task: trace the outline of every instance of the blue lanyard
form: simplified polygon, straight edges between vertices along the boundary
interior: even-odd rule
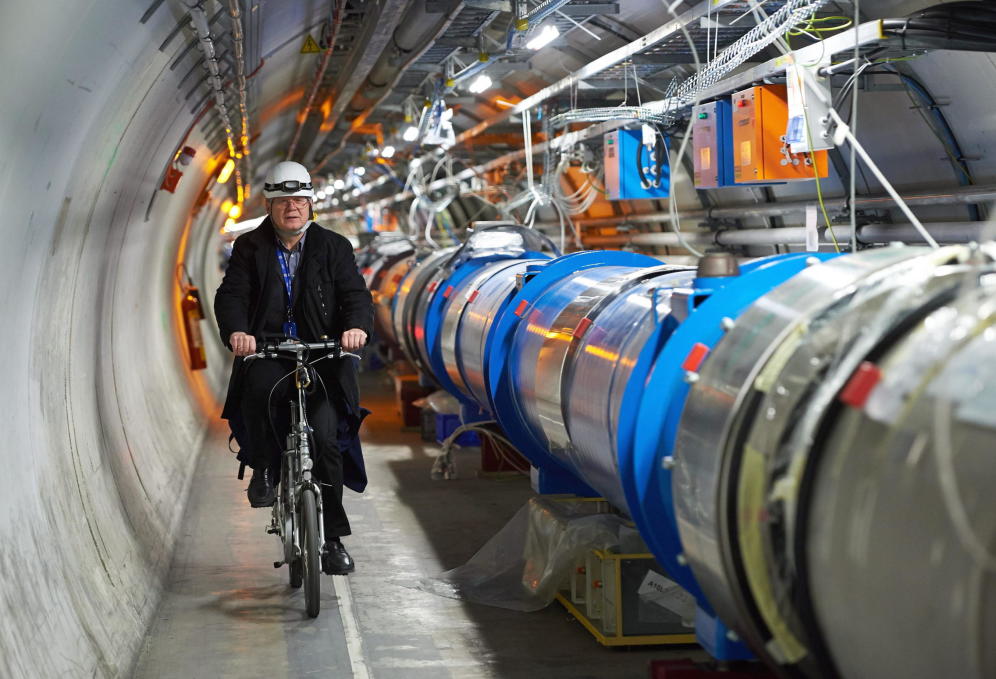
[[[293,278],[290,272],[288,259],[285,259],[284,254],[279,246],[276,246],[276,253],[286,293],[287,307],[287,320],[290,321],[293,317]]]

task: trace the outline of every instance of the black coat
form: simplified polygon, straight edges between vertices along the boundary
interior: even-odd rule
[[[356,328],[372,334],[373,312],[372,298],[356,266],[351,245],[347,238],[312,223],[306,234],[301,261],[296,274],[294,316],[298,326],[298,336],[305,341],[318,341],[322,335],[338,339],[345,330]],[[232,333],[240,331],[253,335],[260,342],[265,320],[275,313],[284,314],[285,294],[276,256],[275,232],[269,216],[256,229],[238,237],[224,278],[216,293],[214,307],[222,342],[227,346]],[[358,437],[358,430],[366,411],[360,408],[356,361],[352,359],[335,360],[337,384],[329,392],[341,414],[339,439],[344,458],[345,485],[361,493],[367,482]],[[243,360],[237,357],[234,363],[222,417],[228,420],[240,444],[244,449],[240,407]]]

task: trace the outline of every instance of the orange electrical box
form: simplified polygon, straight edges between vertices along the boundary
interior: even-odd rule
[[[732,127],[734,179],[736,184],[780,182],[798,180],[813,180],[817,174],[821,179],[828,176],[827,151],[813,152],[811,161],[809,153],[792,153],[785,139],[788,117],[787,89],[785,85],[762,85],[732,94]],[[813,159],[817,167],[814,174]]]

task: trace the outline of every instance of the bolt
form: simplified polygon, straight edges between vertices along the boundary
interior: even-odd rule
[[[806,266],[812,266],[820,263],[820,259],[816,257],[808,257],[805,261]]]
[[[683,553],[679,553],[676,557],[677,563],[682,566],[687,566],[688,561],[686,557]]]
[[[663,469],[672,469],[675,467],[676,463],[675,459],[671,456],[666,456],[662,458],[661,465]]]
[[[728,630],[726,634],[727,639],[732,642],[739,642],[739,637],[734,630]]]
[[[735,320],[729,317],[725,317],[721,319],[721,329],[725,331],[731,331],[735,326]]]
[[[692,371],[686,371],[684,378],[684,381],[689,384],[695,384],[699,379],[699,375]]]

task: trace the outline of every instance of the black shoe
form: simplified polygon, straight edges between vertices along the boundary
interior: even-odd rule
[[[323,572],[329,575],[345,575],[355,570],[355,563],[341,542],[336,540],[328,540],[325,544],[321,556]]]
[[[255,508],[268,507],[272,506],[275,502],[276,494],[273,483],[271,470],[267,467],[262,469],[254,469],[253,474],[248,487],[247,494],[250,505]]]

